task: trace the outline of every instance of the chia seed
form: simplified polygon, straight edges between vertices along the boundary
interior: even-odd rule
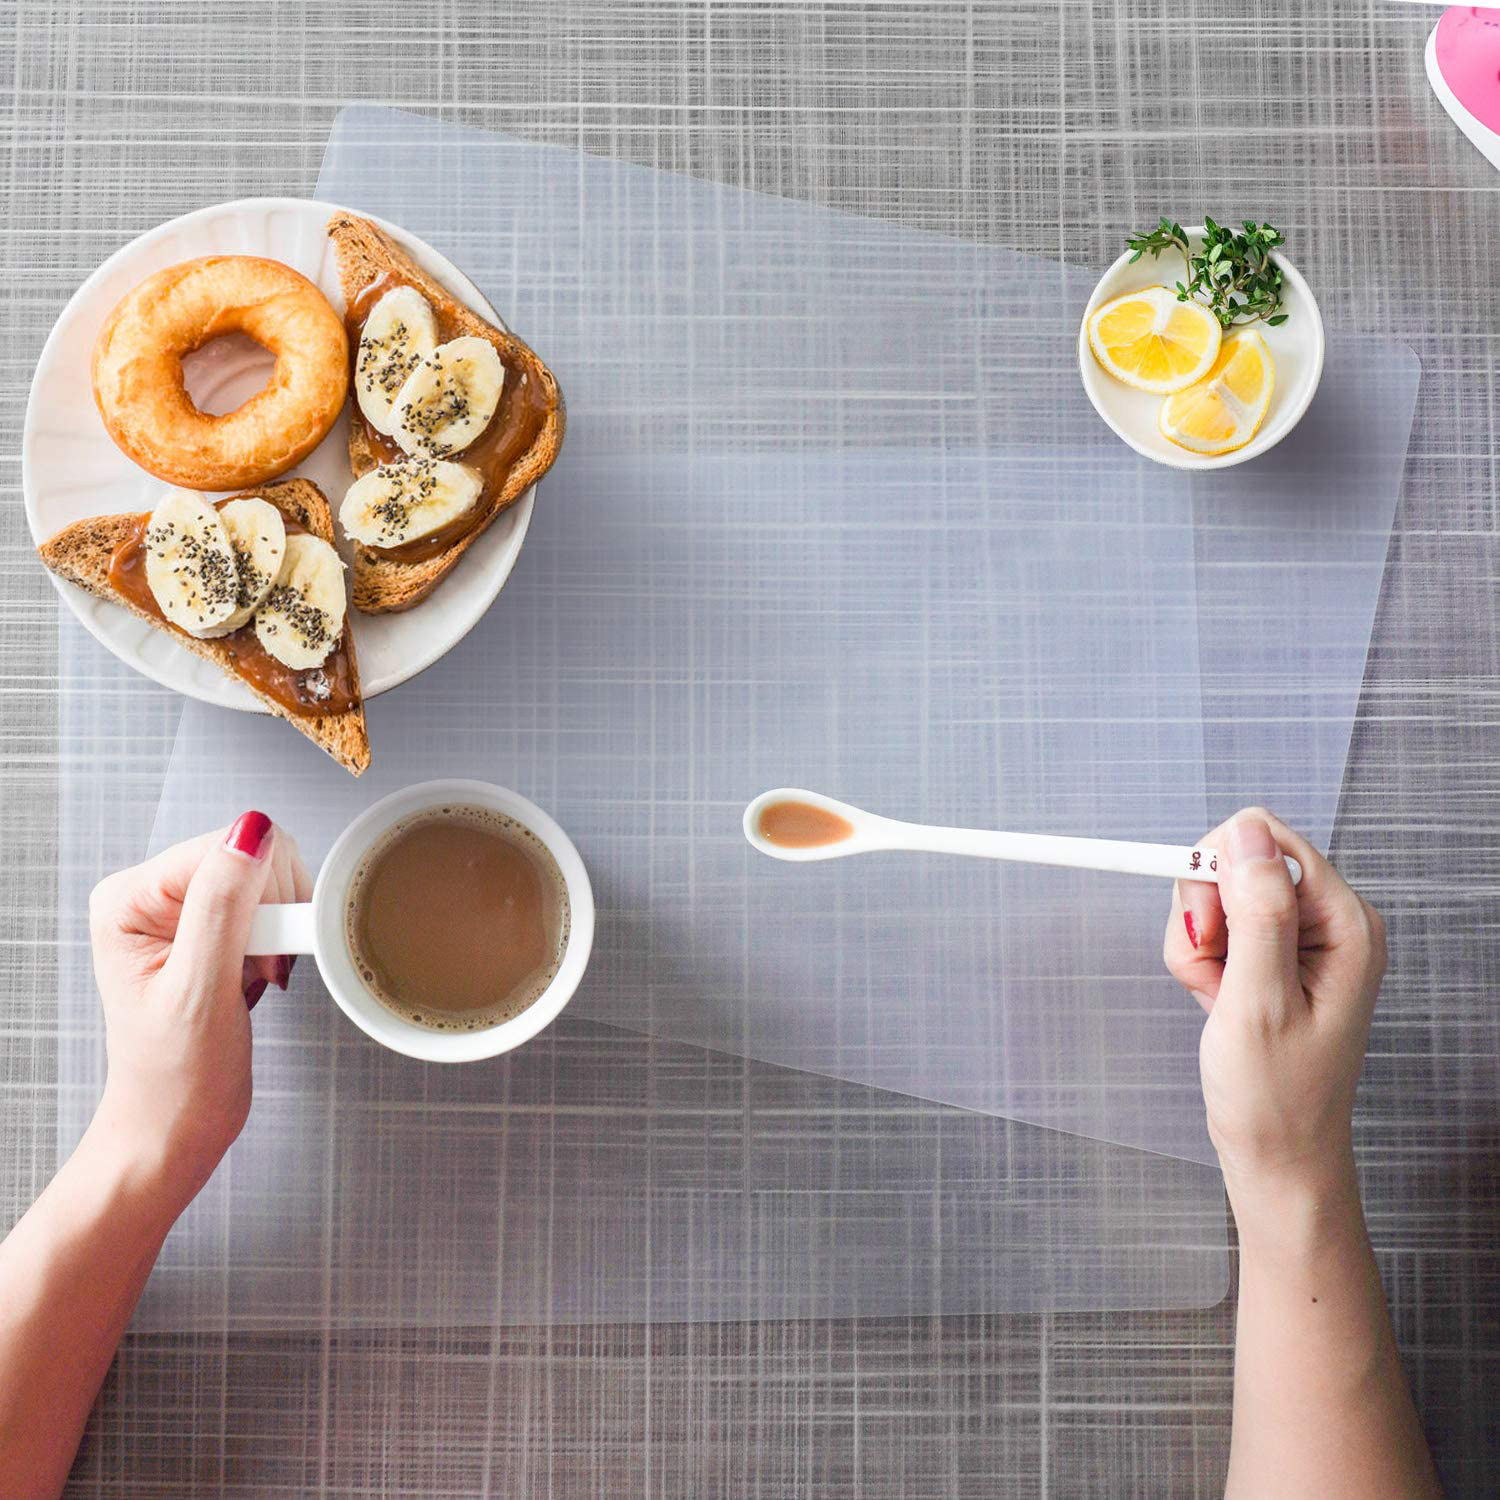
[[[255,565],[249,551],[233,545],[237,577],[236,606],[238,610],[249,609],[262,595],[270,580],[266,572]]]

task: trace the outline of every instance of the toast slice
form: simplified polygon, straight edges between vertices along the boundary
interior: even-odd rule
[[[480,336],[492,343],[506,365],[508,382],[518,369],[536,384],[547,410],[540,430],[506,475],[499,493],[485,496],[486,513],[476,526],[441,552],[422,561],[401,561],[358,545],[354,546],[353,597],[355,608],[370,614],[407,610],[428,596],[497,516],[514,504],[551,466],[560,450],[565,426],[565,404],[555,377],[528,345],[478,316],[414,262],[410,256],[373,222],[350,214],[338,214],[330,221],[327,232],[333,244],[347,306],[352,306],[359,294],[375,280],[384,277],[414,285],[433,306],[440,342],[466,335]],[[372,445],[351,384],[350,463],[357,478],[379,465],[380,457]],[[462,462],[462,453],[449,456]]]
[[[127,600],[109,581],[110,558],[140,522],[135,513],[88,518],[67,527],[38,548],[42,561],[57,575],[92,594],[114,603],[173,636],[181,646],[215,665],[245,685],[274,714],[285,719],[357,777],[370,765],[370,749],[362,698],[347,712],[316,717],[295,715],[236,672],[230,652],[221,640],[192,638]],[[316,485],[305,479],[286,479],[241,492],[271,502],[289,519],[331,544],[334,540],[332,516],[326,499]],[[342,643],[358,686],[358,669],[349,622],[346,618]]]

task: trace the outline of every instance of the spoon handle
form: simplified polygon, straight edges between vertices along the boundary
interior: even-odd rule
[[[1203,846],[1195,847],[1041,834],[1032,834],[926,826],[887,821],[881,831],[881,842],[888,847],[1129,874],[1218,883],[1217,851]],[[1297,860],[1285,857],[1294,885],[1300,882],[1302,872]]]

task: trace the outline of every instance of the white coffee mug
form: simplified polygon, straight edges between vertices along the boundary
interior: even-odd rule
[[[514,1049],[541,1031],[561,1013],[582,980],[590,955],[596,922],[591,883],[576,847],[558,824],[535,804],[514,792],[485,782],[453,779],[416,784],[381,799],[354,820],[337,839],[319,871],[310,903],[261,906],[252,921],[249,955],[312,954],[328,989],[343,1012],[374,1040],[402,1054],[427,1061],[458,1062],[490,1058]],[[351,885],[365,855],[388,830],[415,815],[450,805],[477,807],[505,815],[531,831],[548,848],[564,878],[570,909],[569,933],[558,971],[543,993],[521,1013],[487,1028],[473,1031],[439,1031],[417,1025],[393,1013],[369,992],[349,952],[346,918]]]

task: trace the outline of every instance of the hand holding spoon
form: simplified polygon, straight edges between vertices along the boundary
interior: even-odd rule
[[[1020,862],[1217,883],[1217,851],[1205,848],[1041,834],[1028,834],[915,824],[886,818],[809,790],[781,788],[762,793],[745,808],[743,823],[746,838],[759,852],[784,861],[804,862],[884,850],[945,853]],[[1285,857],[1294,884],[1300,882],[1302,872],[1297,860]]]

